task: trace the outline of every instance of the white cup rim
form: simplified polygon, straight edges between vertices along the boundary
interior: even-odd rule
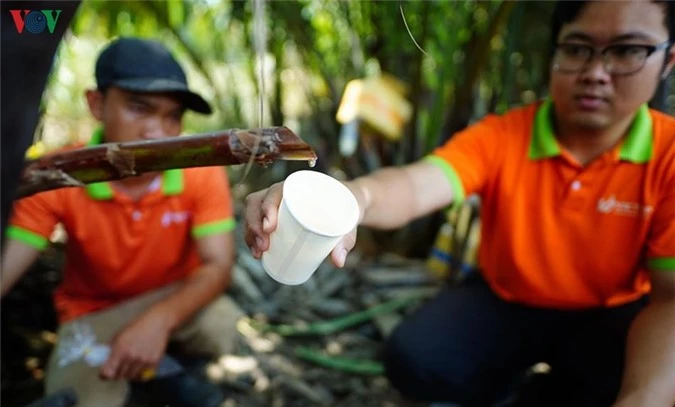
[[[317,171],[301,170],[289,175],[283,185],[283,193],[282,204],[285,203],[291,215],[305,230],[318,235],[328,237],[336,237],[343,236],[351,232],[357,226],[359,214],[358,202],[352,192],[342,183],[336,179],[330,176]],[[344,192],[353,207],[351,218],[344,222],[344,228],[338,230],[337,232],[331,233],[308,224],[301,211],[298,207],[301,204],[296,202],[292,199],[288,199],[288,195],[289,181],[293,182],[294,178],[307,176],[311,176],[324,178],[326,182],[331,183],[333,187]]]

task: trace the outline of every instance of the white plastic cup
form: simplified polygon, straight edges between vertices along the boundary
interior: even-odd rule
[[[336,179],[316,171],[303,170],[295,172],[288,176],[283,185],[283,196],[278,212],[277,229],[271,234],[269,249],[262,255],[262,265],[270,277],[280,283],[288,285],[298,285],[306,282],[335,247],[340,240],[358,225],[359,209],[357,200],[348,188]]]

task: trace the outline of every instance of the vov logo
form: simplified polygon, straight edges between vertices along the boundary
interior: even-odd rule
[[[50,34],[54,32],[55,27],[62,10],[8,10],[12,16],[16,29],[19,34],[23,33],[24,28],[29,32],[33,34],[38,34],[42,33],[47,29]]]

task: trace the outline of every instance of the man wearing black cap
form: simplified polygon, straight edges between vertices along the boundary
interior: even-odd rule
[[[210,114],[212,110],[208,103],[199,95],[189,89],[184,71],[164,46],[157,42],[132,38],[119,38],[101,53],[96,64],[96,78],[98,90],[105,91],[111,87],[130,92],[157,93],[170,93],[186,108],[205,114]]]
[[[52,355],[46,377],[47,394],[70,386],[76,390],[80,406],[122,406],[128,397],[128,382],[142,378],[159,363],[169,342],[175,341],[186,350],[214,356],[229,353],[234,342],[235,324],[241,312],[229,298],[222,295],[229,284],[234,252],[232,231],[235,225],[226,174],[222,168],[209,167],[151,173],[118,181],[92,184],[82,188],[68,188],[44,192],[16,202],[2,262],[2,295],[6,294],[47,245],[54,226],[60,222],[67,232],[66,261],[62,282],[55,292],[54,299],[61,325],[58,334],[60,340]],[[158,139],[179,136],[182,130],[182,118],[186,109],[207,114],[212,110],[203,98],[189,89],[183,69],[162,45],[154,41],[123,37],[112,42],[100,55],[96,64],[97,89],[85,92],[91,113],[102,124],[88,144]],[[110,357],[98,367],[64,358],[75,350],[69,340],[84,330],[92,333],[96,343],[110,345]],[[182,393],[170,396],[182,405],[215,406],[223,399],[222,394],[206,390],[184,376],[169,383],[167,390],[183,389]]]

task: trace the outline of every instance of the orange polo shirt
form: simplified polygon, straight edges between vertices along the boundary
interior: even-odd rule
[[[62,323],[86,314],[106,308],[139,294],[185,278],[201,264],[196,242],[200,237],[232,231],[235,226],[227,177],[224,169],[219,166],[166,171],[151,184],[148,193],[136,202],[115,190],[108,182],[91,184],[83,188],[66,188],[43,192],[17,201],[8,231],[8,238],[16,239],[40,249],[45,248],[56,224],[61,221],[67,233],[66,259],[62,282],[54,294],[55,306]],[[99,134],[94,136],[92,145],[101,139]]]
[[[535,306],[569,309],[616,306],[636,299],[649,291],[648,270],[675,271],[675,118],[643,107],[638,110],[627,136],[616,146],[585,166],[580,165],[556,140],[552,123],[552,102],[548,101],[513,110],[501,116],[493,115],[459,133],[426,159],[444,168],[458,200],[475,193],[481,197],[481,243],[478,260],[486,280],[495,293],[503,299]]]

